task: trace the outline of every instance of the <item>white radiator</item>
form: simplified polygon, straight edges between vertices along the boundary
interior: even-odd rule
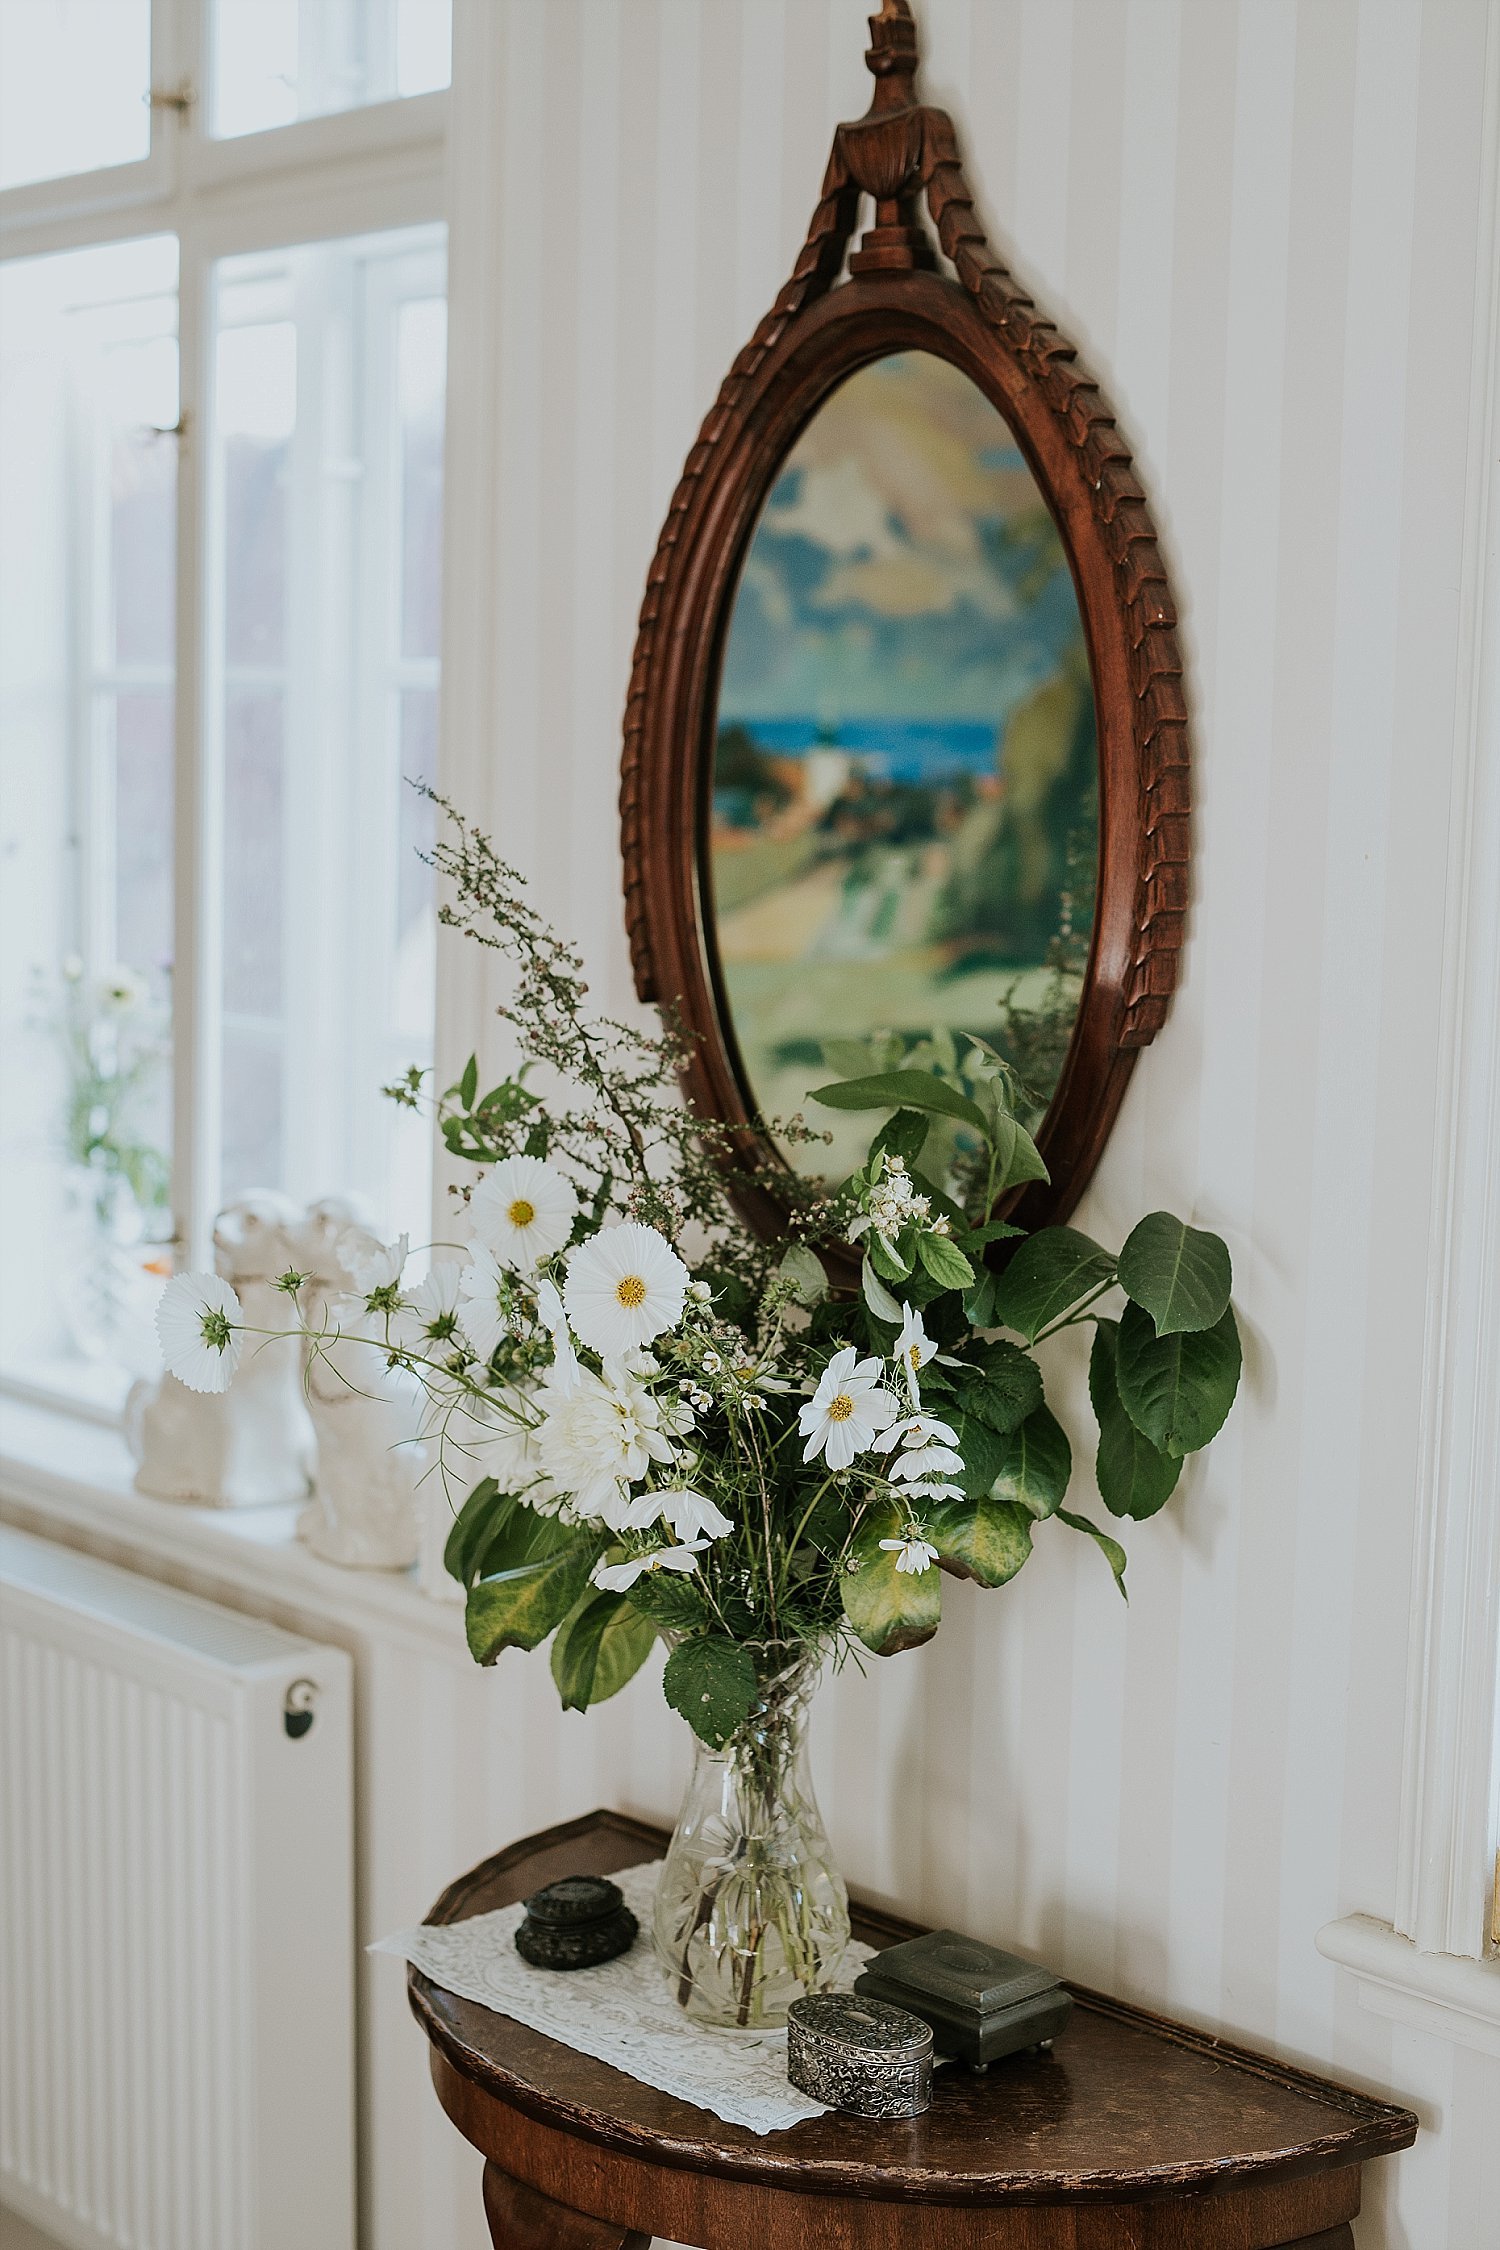
[[[350,1658],[42,1539],[0,1526],[0,2200],[74,2250],[352,2250],[354,2239],[354,1990]]]

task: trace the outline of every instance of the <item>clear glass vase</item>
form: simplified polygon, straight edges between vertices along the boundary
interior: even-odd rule
[[[849,1919],[846,1888],[833,1859],[814,1796],[808,1760],[808,1717],[822,1656],[802,1650],[786,1667],[764,1679],[758,1708],[719,1752],[697,1742],[693,1771],[654,1897],[653,1943],[685,2011],[698,2022],[749,2030],[782,2023],[793,2000],[830,1984],[848,1945]]]

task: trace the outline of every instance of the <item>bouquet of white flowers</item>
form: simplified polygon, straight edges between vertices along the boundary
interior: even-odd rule
[[[1118,1256],[1067,1226],[1023,1236],[995,1211],[1016,1184],[1045,1175],[1010,1067],[983,1039],[930,1039],[812,1097],[876,1121],[865,1162],[840,1184],[801,1180],[726,1127],[684,1108],[676,1087],[686,1042],[670,1016],[650,1032],[587,1015],[579,961],[527,906],[521,879],[447,809],[457,838],[435,853],[458,898],[444,918],[506,954],[518,972],[506,1019],[522,1057],[515,1073],[481,1095],[475,1062],[435,1106],[445,1146],[483,1172],[466,1197],[467,1256],[408,1288],[404,1240],[352,1287],[344,1324],[422,1382],[438,1470],[459,1496],[446,1562],[466,1590],[468,1644],[479,1663],[552,1639],[552,1669],[565,1708],[583,1708],[617,1692],[665,1639],[664,1693],[734,1782],[656,1927],[686,2003],[722,2020],[763,2021],[831,1971],[844,1906],[836,1875],[821,1909],[805,1878],[768,1903],[769,1834],[790,1817],[815,1860],[821,1832],[797,1768],[806,1685],[828,1654],[903,1651],[937,1631],[943,1569],[997,1587],[1023,1568],[1039,1532],[1055,1522],[1097,1542],[1123,1590],[1125,1555],[1114,1537],[1065,1505],[1073,1458],[1029,1347],[1064,1328],[1090,1321],[1099,1494],[1116,1517],[1151,1516],[1230,1411],[1241,1364],[1225,1244],[1161,1212],[1141,1221]],[[187,1275],[169,1285],[158,1324],[169,1366],[199,1388],[224,1388],[249,1337],[231,1290],[217,1278]],[[756,1187],[780,1186],[786,1231],[768,1240],[742,1218],[735,1195],[753,1171]],[[342,1335],[338,1308],[311,1338],[314,1351]],[[415,1107],[424,1095],[416,1072],[390,1092]],[[797,1119],[773,1129],[782,1140],[818,1138]],[[304,1278],[289,1272],[280,1284],[295,1304]]]

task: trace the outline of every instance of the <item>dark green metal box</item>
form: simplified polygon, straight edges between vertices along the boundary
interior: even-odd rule
[[[1049,2044],[1067,2021],[1073,1999],[1051,1971],[950,1930],[939,1930],[893,1947],[874,1957],[856,1981],[855,1992],[907,2009],[932,2027],[936,2051],[983,2067],[1014,2052]]]

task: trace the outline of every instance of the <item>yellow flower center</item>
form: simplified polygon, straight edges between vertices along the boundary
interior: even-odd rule
[[[519,1229],[532,1225],[536,1215],[535,1208],[531,1202],[523,1198],[518,1198],[509,1205],[508,1217],[511,1224]]]
[[[921,1361],[921,1354],[919,1345],[912,1344],[908,1350],[909,1362],[914,1373],[920,1371]]]
[[[839,1394],[829,1403],[828,1416],[832,1422],[843,1422],[850,1418],[854,1410],[854,1400],[847,1394]]]
[[[625,1309],[634,1309],[643,1303],[647,1294],[646,1284],[641,1277],[631,1274],[620,1278],[615,1293],[618,1301]]]

